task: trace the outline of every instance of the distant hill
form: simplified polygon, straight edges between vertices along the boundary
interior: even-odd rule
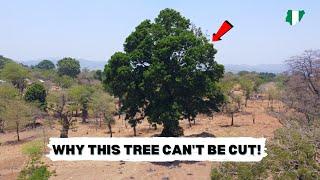
[[[284,64],[267,64],[251,65],[239,64],[241,65],[230,64],[226,64],[225,67],[226,72],[231,72],[236,73],[240,71],[251,71],[262,72],[279,73],[283,72],[287,69],[286,68]],[[82,68],[87,68],[92,70],[96,70],[99,69],[103,70],[105,65],[108,62],[104,61],[95,61],[83,59],[78,59]],[[42,59],[40,60],[36,60],[24,61],[20,62],[22,63],[29,66],[38,64]],[[59,59],[62,59],[60,58],[46,58],[56,64]]]
[[[226,64],[225,67],[225,71],[227,72],[231,72],[236,73],[240,71],[248,71],[263,72],[276,73],[280,73],[286,71],[287,67],[283,64],[267,64],[251,65],[247,65],[243,64],[239,65],[230,64]]]

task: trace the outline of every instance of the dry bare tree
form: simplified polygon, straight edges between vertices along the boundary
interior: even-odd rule
[[[304,114],[309,125],[315,118],[320,116],[320,50],[307,50],[301,55],[292,57],[288,60],[286,62],[289,67],[288,73],[288,78],[286,82],[286,90],[285,88],[286,95],[284,98],[284,102],[297,111]]]

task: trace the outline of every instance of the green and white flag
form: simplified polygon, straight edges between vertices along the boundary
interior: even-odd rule
[[[289,10],[287,11],[286,22],[287,22],[291,25],[294,25],[301,21],[302,18],[305,13],[304,10]]]

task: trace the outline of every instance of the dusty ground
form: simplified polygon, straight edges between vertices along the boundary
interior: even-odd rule
[[[50,167],[50,169],[56,171],[55,175],[50,179],[145,179],[210,179],[210,171],[213,164],[209,162],[185,162],[163,163],[162,164],[156,163],[112,162],[97,162],[91,161],[69,162],[53,162],[44,157],[43,159]],[[238,113],[235,118],[233,127],[229,126],[231,121],[229,117],[217,114],[213,118],[202,115],[199,115],[196,120],[196,124],[191,129],[186,121],[180,123],[184,130],[185,136],[194,136],[208,133],[217,137],[228,136],[239,136],[262,137],[271,138],[273,135],[273,131],[282,126],[277,119],[268,115],[266,111],[267,101],[249,101],[248,106],[242,113]],[[16,137],[14,132],[4,134],[0,134],[0,179],[15,179],[20,171],[27,161],[27,157],[21,152],[22,145],[29,141],[38,140],[42,140],[46,142],[48,137],[58,137],[59,133],[58,127],[51,129],[48,127],[38,128],[35,130],[23,131],[19,137],[23,140],[19,143],[15,142]],[[84,136],[108,136],[105,126],[97,129],[93,123],[87,124],[78,124],[76,130],[70,132],[69,137]],[[133,132],[129,125],[126,129],[123,120],[118,120],[113,128],[114,136],[132,136]],[[138,126],[137,130],[138,136],[150,136],[161,133],[161,128],[154,130],[145,122]],[[256,113],[256,123],[252,124],[252,112]]]

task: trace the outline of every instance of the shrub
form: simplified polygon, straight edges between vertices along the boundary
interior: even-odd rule
[[[48,170],[48,166],[43,163],[40,159],[44,149],[43,145],[41,141],[34,141],[24,145],[22,148],[22,152],[28,155],[29,156],[29,160],[27,164],[22,170],[19,174],[18,179],[21,180],[47,180],[54,173]]]
[[[38,102],[40,103],[40,107],[41,109],[45,109],[46,107],[46,97],[47,95],[45,87],[41,84],[37,83],[35,83],[28,87],[24,97],[27,102]]]
[[[268,154],[262,161],[255,163],[222,163],[218,168],[214,168],[211,173],[211,179],[266,179],[269,175],[274,179],[317,179],[320,175],[320,167],[316,159],[316,147],[311,137],[300,131],[297,127],[292,126],[289,128],[283,128],[276,131],[274,138],[271,142],[267,144]]]

